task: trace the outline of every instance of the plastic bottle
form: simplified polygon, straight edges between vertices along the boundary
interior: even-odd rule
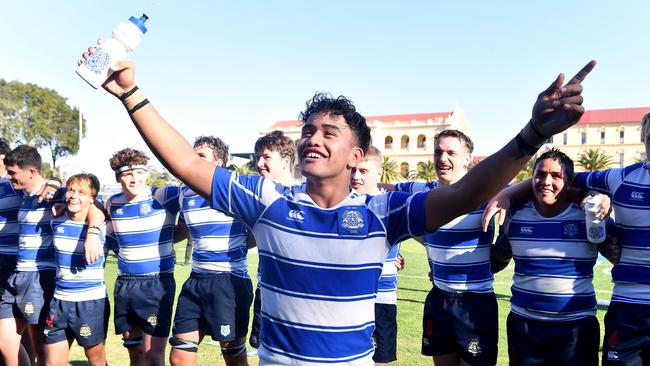
[[[143,35],[147,30],[144,24],[148,17],[145,13],[140,18],[130,17],[128,21],[119,24],[112,32],[112,38],[106,40],[99,46],[95,47],[95,52],[86,59],[82,64],[77,67],[76,72],[95,89],[99,88],[106,80],[112,72],[111,67],[126,57],[127,52],[133,51],[140,43]]]
[[[584,207],[585,212],[586,232],[588,241],[595,244],[602,243],[606,237],[606,222],[598,218],[601,207],[601,201],[600,197],[596,195],[587,197]]]

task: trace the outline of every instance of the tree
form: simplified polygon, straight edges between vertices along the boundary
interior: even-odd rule
[[[394,160],[387,156],[384,156],[381,166],[383,170],[383,173],[381,179],[381,183],[394,183],[401,179],[401,174],[398,168],[398,163]]]
[[[236,173],[240,175],[258,175],[257,171],[255,168],[255,163],[254,161],[250,161],[246,164],[239,166],[234,165],[236,164],[232,164],[225,168]]]
[[[152,166],[149,166],[149,175],[147,179],[147,184],[152,187],[156,187],[173,186],[181,185],[181,182],[164,168],[161,171]]]
[[[437,179],[437,175],[435,169],[435,163],[431,160],[424,162],[419,162],[415,171],[412,172],[409,178],[413,180],[424,180],[428,182],[433,181]]]
[[[534,170],[534,165],[537,158],[535,154],[525,165],[515,177],[513,180],[514,183],[518,183],[523,181],[529,178],[531,178]]]
[[[581,152],[578,157],[577,164],[587,171],[600,170],[608,168],[612,163],[612,158],[604,151],[598,148],[589,148]]]
[[[28,144],[38,148],[47,146],[50,150],[54,169],[59,158],[78,152],[79,148],[79,133],[85,136],[85,120],[81,120],[81,132],[79,126],[80,117],[78,108],[69,106],[66,99],[61,96],[54,90],[41,87],[29,83],[25,84],[16,81],[8,82],[0,79],[0,131],[4,137],[15,142]]]

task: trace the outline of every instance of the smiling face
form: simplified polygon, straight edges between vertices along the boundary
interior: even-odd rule
[[[332,178],[343,179],[347,188],[349,184],[350,171],[359,163],[363,156],[363,151],[358,145],[356,137],[342,116],[332,116],[331,114],[319,113],[311,116],[304,124],[298,148],[298,154],[303,175],[309,178],[323,179]]]
[[[17,165],[8,165],[5,167],[7,171],[7,176],[11,183],[13,189],[26,189],[30,188],[31,184],[35,177],[37,172],[35,168],[27,166],[23,168]]]
[[[289,157],[283,157],[279,151],[271,151],[267,149],[255,153],[256,161],[256,169],[259,174],[264,177],[273,180],[281,179],[290,170],[291,160]]]
[[[458,181],[467,173],[469,164],[471,160],[471,156],[467,148],[458,137],[451,136],[441,136],[436,140],[434,152],[434,159],[435,167],[440,185],[447,185],[452,184]]]
[[[537,162],[534,170],[532,184],[533,191],[536,203],[540,206],[552,206],[559,203],[567,202],[567,194],[568,190],[571,186],[564,168],[558,159],[547,158]]]
[[[365,159],[353,169],[352,174],[351,185],[354,190],[362,194],[375,194],[379,193],[378,184],[380,182],[383,171],[379,162],[375,159]]]
[[[139,196],[145,192],[148,187],[147,184],[148,172],[144,169],[136,168],[138,169],[128,170],[121,173],[120,174],[117,179],[121,186],[123,192],[127,200],[131,200]]]
[[[66,188],[66,192],[65,196],[68,214],[72,217],[80,216],[85,218],[90,207],[94,202],[94,198],[90,189],[87,185],[82,184],[79,180],[68,182]]]

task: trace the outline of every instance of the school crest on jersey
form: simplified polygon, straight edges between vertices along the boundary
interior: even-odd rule
[[[479,355],[482,351],[482,350],[479,339],[477,338],[472,338],[468,344],[467,351],[474,356],[475,356]]]
[[[363,230],[365,227],[364,215],[360,210],[356,209],[345,209],[341,215],[339,219],[340,228],[340,234],[362,234],[367,230]]]
[[[152,210],[152,208],[150,204],[148,203],[141,203],[139,207],[140,215],[148,215]]]
[[[147,319],[147,321],[150,325],[155,327],[157,324],[157,316],[154,314],[150,314]]]
[[[229,335],[231,331],[230,329],[230,325],[221,325],[220,328],[220,334],[225,337]]]
[[[88,324],[83,324],[80,328],[79,333],[81,337],[87,338],[92,335],[92,331]]]
[[[563,225],[563,235],[566,237],[575,237],[579,235],[580,231],[578,225],[575,223],[567,223]]]

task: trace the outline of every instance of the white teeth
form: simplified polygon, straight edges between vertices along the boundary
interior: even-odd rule
[[[307,156],[305,157],[309,158],[313,158],[318,159],[322,157],[318,154],[314,153],[309,153],[305,155]]]

